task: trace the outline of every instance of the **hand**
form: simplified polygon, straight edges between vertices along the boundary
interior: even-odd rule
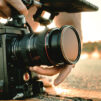
[[[0,17],[6,18],[11,17],[11,12],[12,14],[11,10],[12,11],[10,7],[11,6],[15,8],[19,13],[25,16],[27,21],[30,25],[34,31],[36,30],[39,24],[40,23],[35,22],[33,18],[33,16],[37,10],[37,8],[35,6],[31,7],[28,11],[26,7],[21,0],[0,0]]]
[[[11,11],[10,6],[7,5],[10,5],[16,9],[19,13],[25,15],[25,17],[28,13],[28,11],[26,7],[21,0],[0,0],[0,17],[7,18],[11,16]]]
[[[64,67],[60,67],[46,68],[40,67],[38,66],[30,67],[30,71],[35,72],[42,75],[52,76],[58,73],[59,73],[58,77],[54,80],[54,85],[56,86],[60,84],[60,83],[64,81],[64,80],[68,75],[71,71],[74,66],[75,65],[67,65]]]

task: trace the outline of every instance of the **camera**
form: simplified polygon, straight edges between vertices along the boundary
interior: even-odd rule
[[[1,74],[1,81],[0,79],[1,86],[0,88],[2,92],[0,94],[8,95],[8,97],[12,98],[19,93],[20,93],[20,91],[27,97],[24,93],[29,91],[31,93],[27,93],[30,94],[32,93],[30,88],[36,87],[34,86],[32,85],[35,84],[33,80],[30,71],[27,69],[31,66],[36,66],[45,65],[52,66],[59,65],[57,66],[68,64],[74,64],[79,60],[81,48],[80,41],[77,31],[71,26],[64,26],[61,28],[55,28],[51,30],[46,30],[42,32],[39,34],[30,33],[27,29],[28,28],[20,28],[12,27],[4,25],[1,25],[0,28],[1,28],[0,31],[2,33],[0,36],[1,43],[0,46],[0,54],[1,52],[0,58],[1,64],[0,62]],[[69,58],[67,52],[66,53],[67,47],[67,43],[68,41],[66,37],[67,37],[70,32],[71,38],[72,36],[76,37],[78,50],[77,57],[76,57],[72,59],[72,57]],[[70,50],[72,48],[74,48],[70,46]],[[30,86],[32,86],[34,87],[30,87]],[[68,29],[68,34],[67,32]],[[5,86],[4,84],[5,82]],[[8,89],[8,93],[7,91]]]
[[[42,65],[53,66],[61,66],[71,64],[75,64],[79,60],[81,51],[81,44],[80,39],[78,33],[74,27],[67,25],[63,26],[59,28],[48,29],[47,26],[54,18],[60,12],[64,12],[62,11],[69,12],[73,12],[71,13],[77,12],[93,10],[97,10],[97,7],[87,2],[82,2],[78,0],[76,2],[68,0],[57,0],[54,1],[48,0],[43,0],[39,2],[34,0],[23,0],[24,4],[29,8],[30,6],[34,4],[38,9],[38,10],[34,16],[33,15],[34,19],[40,23],[45,26],[45,30],[39,33],[33,32],[30,26],[26,23],[25,18],[24,16],[19,14],[15,9],[12,13],[12,20],[9,21],[5,24],[0,24],[0,99],[16,99],[32,97],[38,95],[43,89],[43,83],[39,81],[37,81],[37,79],[33,77],[31,72],[29,71],[29,67],[32,66],[38,66]],[[43,10],[50,12],[51,14],[50,18],[47,20],[41,17],[41,14]],[[68,41],[70,37],[73,37],[73,39],[69,44]],[[76,40],[75,41],[75,48],[73,44],[74,44],[73,40]],[[85,5],[83,9],[81,5]],[[55,6],[54,4],[55,1],[57,1],[56,2]],[[69,55],[70,52],[73,55]],[[76,56],[73,56],[75,52]],[[54,10],[54,12],[51,11]]]

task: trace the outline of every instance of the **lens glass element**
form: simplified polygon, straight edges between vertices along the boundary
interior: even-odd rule
[[[78,40],[76,35],[74,31],[73,32],[73,28],[72,30],[69,26],[65,27],[64,27],[61,33],[61,38],[60,43],[61,47],[60,45],[62,52],[62,53],[64,57],[67,61],[75,61],[78,55],[78,47],[79,49],[78,44]]]

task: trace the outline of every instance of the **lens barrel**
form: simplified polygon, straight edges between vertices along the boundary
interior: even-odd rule
[[[67,26],[67,25],[60,28],[56,28],[46,31],[43,32],[39,34],[29,34],[25,35],[22,39],[17,38],[12,40],[11,49],[12,53],[16,58],[17,60],[15,61],[21,61],[25,64],[29,66],[42,65],[52,65],[69,64],[74,64],[79,60],[81,51],[81,45],[79,36],[76,30],[71,26]]]
[[[77,32],[72,26],[68,26],[66,25],[59,29],[57,28],[52,30],[48,33],[47,34],[45,38],[45,49],[48,59],[49,60],[51,64],[62,64],[60,63],[69,64],[74,64],[79,60],[81,52],[81,44],[79,36]]]

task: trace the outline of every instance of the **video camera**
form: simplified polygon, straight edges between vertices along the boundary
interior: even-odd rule
[[[28,68],[31,66],[38,66],[42,65],[53,66],[61,66],[71,64],[75,64],[79,60],[81,51],[81,46],[80,39],[78,33],[74,27],[68,25],[62,26],[64,27],[58,28],[48,29],[47,26],[54,18],[60,12],[67,12],[72,13],[86,11],[90,11],[97,10],[98,8],[92,4],[86,1],[82,0],[42,0],[38,1],[34,0],[22,0],[28,9],[29,8],[33,5],[37,7],[38,9],[35,15],[33,15],[34,20],[38,21],[41,24],[45,26],[45,30],[39,33],[33,32],[31,28],[28,23],[27,24],[25,18],[22,14],[21,16],[13,7],[12,14],[12,19],[10,20],[5,24],[0,23],[0,99],[13,99],[26,98],[30,97],[35,96],[41,92],[43,88],[43,83],[39,81],[32,77],[32,75]],[[77,44],[77,57],[73,58],[72,57],[68,57],[68,55],[67,50],[68,52],[67,43],[69,38],[67,38],[69,33],[70,37],[74,36]],[[50,19],[46,19],[41,16],[41,15],[43,11],[47,11],[51,14],[49,18]],[[70,46],[69,50],[72,50],[73,46]]]

